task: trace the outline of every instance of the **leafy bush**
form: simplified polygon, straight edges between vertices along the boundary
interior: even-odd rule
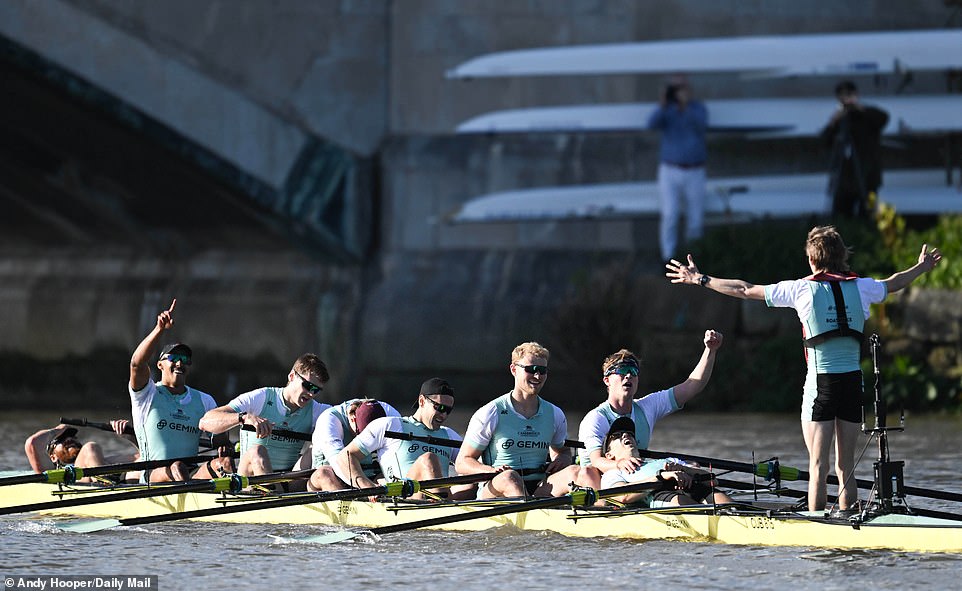
[[[909,410],[928,411],[962,408],[962,380],[945,376],[935,375],[928,366],[906,355],[895,355],[892,359],[879,365],[879,386],[882,397],[892,410],[902,408]],[[874,399],[875,378],[873,364],[869,357],[862,360],[862,369],[865,376],[866,402]]]
[[[726,278],[739,278],[759,285],[806,276],[811,274],[805,253],[806,238],[812,227],[829,223],[825,220],[809,219],[762,220],[746,224],[721,226],[711,229],[702,239],[691,244],[691,251],[700,269],[713,275]],[[875,223],[858,220],[837,220],[833,222],[853,252],[849,262],[851,269],[863,276],[889,276],[895,269],[890,248]]]
[[[892,256],[894,268],[904,269],[916,263],[922,244],[927,244],[929,248],[938,247],[945,259],[932,271],[923,275],[913,284],[922,287],[949,289],[962,289],[962,215],[944,215],[939,217],[935,226],[924,230],[909,231],[905,238],[897,245],[897,249]]]

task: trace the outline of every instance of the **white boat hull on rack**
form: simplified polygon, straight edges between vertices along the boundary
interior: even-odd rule
[[[644,182],[532,188],[487,194],[469,200],[446,218],[452,223],[566,220],[574,219],[657,216],[659,211],[659,196],[656,182]],[[794,217],[825,214],[830,210],[826,195],[827,177],[824,173],[799,175],[713,179],[706,181],[708,193],[705,209],[709,221],[732,221],[774,217]],[[885,185],[880,192],[881,201],[893,205],[898,213],[916,215],[951,213],[962,213],[962,193],[956,176],[953,186],[945,185],[945,170],[919,170],[915,171],[890,171],[885,174]]]
[[[949,29],[767,36],[754,36],[534,48],[492,53],[473,58],[446,72],[447,78],[518,77],[560,75],[645,74],[680,72],[741,72],[754,76],[777,77],[823,75],[872,75],[927,70],[962,69],[962,29]]]

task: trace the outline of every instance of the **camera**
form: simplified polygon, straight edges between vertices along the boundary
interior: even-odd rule
[[[680,86],[676,84],[671,84],[666,87],[665,96],[666,102],[670,104],[678,102],[677,94],[679,90]]]

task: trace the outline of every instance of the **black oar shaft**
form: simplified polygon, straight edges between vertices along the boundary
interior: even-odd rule
[[[147,470],[165,466],[181,461],[189,464],[194,463],[205,462],[217,457],[212,455],[198,455],[164,460],[150,460],[85,468],[76,468],[80,473],[76,476],[79,478],[97,476],[129,471]],[[57,479],[68,469],[59,469],[57,470],[49,470],[41,473],[10,477],[0,479],[0,486],[22,484],[51,482],[52,483],[63,482],[63,478]]]
[[[312,434],[282,429],[272,429],[271,434],[292,439],[303,441],[312,441]],[[241,430],[255,432],[256,430],[255,426],[244,424],[241,428]]]
[[[113,427],[109,423],[90,421],[85,418],[70,418],[60,417],[60,423],[62,424],[74,426],[86,427],[98,429],[106,431],[113,432]],[[123,430],[123,434],[134,435],[135,433],[133,425],[127,424]]]
[[[232,476],[222,478],[191,482],[181,484],[156,486],[140,490],[115,493],[107,493],[67,499],[63,499],[6,507],[0,507],[0,515],[12,514],[65,508],[95,504],[124,501],[192,492],[229,490],[232,484]],[[263,484],[309,477],[314,471],[309,469],[296,472],[277,473],[247,477],[247,484]]]
[[[212,449],[219,447],[230,447],[232,443],[229,437],[229,433],[213,434],[202,432],[199,438],[199,446]],[[85,418],[72,418],[60,417],[60,423],[67,425],[93,428],[111,432],[115,431],[110,423],[91,421]],[[135,431],[133,426],[129,424],[123,429],[123,434],[128,435],[135,435]]]
[[[435,445],[458,448],[462,445],[462,441],[439,437],[416,435],[409,433],[390,431],[385,431],[386,437],[404,440],[409,440],[419,441]],[[565,440],[563,446],[564,447],[584,448],[583,442],[572,440]]]
[[[766,464],[754,464],[682,453],[651,450],[640,450],[641,456],[659,459],[676,458],[682,460],[699,463],[707,467],[722,469],[769,477]],[[962,493],[924,489],[916,487],[906,486],[903,489],[906,494],[936,499],[962,502]],[[402,432],[386,431],[385,436],[401,439],[421,441],[432,444],[453,447],[460,447],[460,441],[429,436],[419,436]],[[779,466],[780,477],[784,480],[810,480],[809,472],[792,467]],[[869,490],[874,487],[874,480],[855,479],[858,488]],[[565,447],[585,448],[583,442],[570,440],[565,440]],[[838,480],[834,475],[828,475],[828,483],[838,485]]]
[[[497,516],[520,512],[566,505],[571,503],[570,497],[565,496],[560,497],[551,497],[504,506],[467,512],[463,514],[444,516],[411,522],[373,528],[371,532],[379,535],[429,527],[471,520]]]
[[[76,427],[89,427],[92,429],[99,429],[102,431],[109,431],[113,432],[114,428],[110,423],[103,423],[96,421],[89,421],[86,419],[71,419],[64,417],[60,417],[60,422],[65,425],[70,425]],[[128,423],[124,428],[124,435],[134,435],[134,426]]]
[[[258,510],[342,500],[351,500],[386,494],[388,490],[388,485],[369,488],[347,489],[336,491],[325,491],[257,502],[180,512],[169,514],[120,519],[120,524],[127,526],[173,521],[203,517],[216,516]],[[440,487],[472,483],[490,479],[492,474],[474,474],[439,479],[419,481],[421,490]]]
[[[580,491],[574,491],[559,497],[551,497],[516,503],[504,506],[466,512],[462,514],[445,516],[374,528],[369,531],[378,535],[460,522],[548,508],[575,504],[573,497]],[[666,485],[663,481],[637,483],[596,491],[592,491],[588,498],[603,498],[659,489]],[[592,499],[588,504],[594,503]]]

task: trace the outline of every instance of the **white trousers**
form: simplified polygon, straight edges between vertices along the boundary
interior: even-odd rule
[[[686,223],[685,232],[685,241],[701,238],[703,230],[706,173],[704,167],[690,168],[682,168],[665,163],[661,163],[658,170],[658,182],[660,197],[660,227],[659,236],[662,259],[666,261],[676,255],[679,219],[684,206]]]

